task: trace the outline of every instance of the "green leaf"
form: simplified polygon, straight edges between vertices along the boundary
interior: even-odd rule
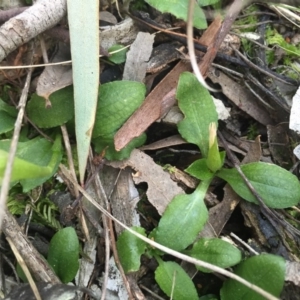
[[[51,240],[47,260],[63,283],[67,283],[73,280],[79,268],[79,243],[77,235],[75,231],[72,227],[66,227],[55,234]]]
[[[211,122],[218,123],[218,116],[211,96],[207,90],[201,85],[193,74],[185,72],[181,74],[178,85],[176,97],[178,99],[179,107],[185,116],[184,120],[178,123],[178,129],[182,137],[189,142],[198,145],[204,158],[208,156],[209,142],[209,126]]]
[[[280,34],[278,33],[276,29],[268,29],[266,33],[266,41],[268,45],[276,45],[283,49],[286,53],[287,55],[298,56],[299,58],[300,54],[300,48],[297,46],[287,42],[284,37]]]
[[[159,259],[159,265],[155,272],[155,279],[158,284],[165,294],[170,297],[172,294],[172,299],[177,300],[198,300],[198,295],[195,287],[191,279],[187,274],[177,263],[173,262],[165,262]]]
[[[20,181],[23,187],[23,191],[26,192],[43,183],[51,177],[56,171],[62,157],[61,140],[60,136],[58,135],[55,140],[54,144],[42,138],[36,138],[26,142],[19,142],[13,167],[11,182],[15,182]],[[1,185],[7,161],[11,140],[5,140],[0,142],[0,185]]]
[[[0,134],[9,132],[10,131],[14,128],[14,126],[17,114],[17,110],[13,107],[7,104],[2,100],[0,98]]]
[[[203,181],[191,195],[177,195],[167,207],[160,221],[155,234],[155,241],[174,250],[180,251],[184,249],[194,241],[197,235],[201,230],[206,222],[208,217],[208,212],[203,200],[208,188],[210,181]]]
[[[185,171],[186,172],[191,175],[201,180],[208,180],[213,178],[214,174],[209,168],[208,169],[207,163],[205,158],[203,158],[193,162]]]
[[[187,22],[188,4],[189,1],[185,0],[163,0],[165,1],[159,0],[145,0],[147,3],[163,13],[170,13],[177,17],[177,18],[182,19]],[[199,29],[205,29],[207,26],[206,18],[204,13],[202,9],[197,5],[195,5],[193,22],[194,26],[198,28]]]
[[[97,109],[95,126],[93,133],[93,142],[96,146],[96,151],[100,153],[101,151],[105,149],[106,157],[108,159],[123,159],[128,157],[132,149],[141,145],[145,142],[146,135],[144,134],[130,142],[130,144],[119,152],[115,150],[114,143],[114,136],[117,131],[140,105],[144,99],[146,91],[145,85],[139,82],[127,81],[115,81],[113,82],[104,84],[100,86],[99,100]]]
[[[277,297],[279,297],[284,285],[285,271],[286,267],[285,260],[281,257],[268,254],[264,254],[252,257],[246,260],[236,267],[234,273],[240,276],[250,282],[258,286]],[[221,290],[221,300],[238,300],[242,299],[253,300],[265,300],[265,297],[261,296],[242,284],[230,278],[229,280],[225,281]]]
[[[267,206],[280,209],[289,207],[298,204],[300,200],[300,185],[297,177],[286,170],[276,165],[262,162],[254,162],[256,163],[251,163],[241,166],[242,171],[252,184]],[[236,193],[246,200],[257,204],[257,200],[252,194],[238,173],[236,169],[221,169],[216,175],[228,182]]]
[[[125,273],[134,272],[139,270],[140,266],[140,259],[141,255],[145,253],[146,247],[146,243],[128,231],[123,231],[119,237],[117,243],[117,248],[120,261],[123,267]],[[146,236],[144,228],[138,227],[132,227],[132,229],[144,236]]]
[[[241,261],[242,257],[241,252],[236,247],[225,241],[218,238],[201,238],[194,244],[191,250],[186,251],[187,254],[193,257],[223,268],[227,268],[233,266],[237,264]],[[202,272],[212,272],[205,268],[198,266],[195,267]]]
[[[67,0],[68,16],[68,21],[70,33],[71,46],[72,66],[74,89],[75,113],[75,130],[76,134],[78,158],[80,178],[81,183],[83,183],[92,133],[94,125],[98,96],[100,67],[99,60],[99,50],[100,46],[99,31],[99,1],[89,0]]]
[[[10,116],[16,118],[18,113],[18,112],[15,107],[9,105],[2,100],[0,98],[0,111],[5,112]]]
[[[146,89],[144,84],[132,81],[115,81],[101,85],[99,91],[99,100],[96,115],[96,120],[93,133],[93,138],[100,136],[105,137],[114,135],[116,131],[120,128],[131,115],[142,103],[145,97]]]
[[[198,4],[201,6],[206,6],[215,4],[221,1],[219,0],[198,0]]]
[[[49,128],[56,127],[62,125],[71,119],[74,115],[73,85],[67,87],[57,91],[50,95],[49,99],[51,103],[51,107],[48,108],[46,107],[44,98],[37,95],[38,94],[33,94],[30,101],[28,103],[26,110],[28,116],[38,127],[43,128]]]
[[[146,134],[143,133],[142,135],[138,137],[133,139],[129,144],[120,151],[115,151],[113,136],[111,135],[108,137],[101,137],[101,136],[97,138],[92,140],[93,143],[95,147],[95,151],[98,153],[102,153],[103,149],[105,152],[105,158],[109,160],[120,160],[125,159],[129,157],[133,149],[139,147],[145,143],[146,139]]]
[[[16,118],[11,117],[7,112],[1,111],[0,112],[0,134],[9,132],[10,131],[14,128],[14,126]]]
[[[221,169],[224,163],[224,157],[219,150],[217,138],[216,123],[211,123],[209,126],[209,149],[207,158],[206,162],[208,167],[211,171],[215,173],[217,171]]]
[[[24,272],[19,263],[17,263],[16,267],[16,271],[19,277],[24,283],[28,283],[28,280]]]
[[[126,61],[126,55],[128,48],[126,48],[122,45],[116,44],[109,48],[108,51],[110,53],[119,50],[121,50],[117,52],[112,54],[107,58],[110,60],[110,61],[116,64],[120,64]]]

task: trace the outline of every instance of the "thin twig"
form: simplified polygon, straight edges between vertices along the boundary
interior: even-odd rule
[[[140,288],[146,291],[153,297],[159,300],[166,300],[155,293],[151,290],[149,289],[145,286],[141,284],[140,285],[139,284]]]
[[[70,143],[69,137],[66,126],[62,124],[61,129],[62,133],[65,147],[67,155],[69,168],[72,175],[75,180],[78,180],[76,179],[76,175],[75,168]],[[74,187],[74,194],[76,198],[79,197],[79,193],[75,186]]]
[[[1,230],[5,207],[6,201],[8,194],[10,186],[10,180],[12,173],[14,160],[17,149],[17,146],[22,125],[22,123],[25,111],[26,101],[27,103],[28,94],[33,68],[31,68],[28,72],[23,90],[20,99],[18,107],[19,107],[19,112],[15,123],[14,130],[10,147],[8,157],[4,174],[2,182],[0,197],[0,230]]]
[[[258,255],[260,254],[256,251],[245,242],[240,238],[232,232],[231,231],[230,236],[231,236],[238,241],[246,248],[251,252],[256,255]]]
[[[256,65],[252,62],[245,56],[239,51],[237,49],[233,48],[234,52],[243,60],[251,67],[256,70],[274,79],[282,82],[289,85],[294,85],[288,81],[285,80],[275,75]]]
[[[29,283],[36,300],[42,300],[42,299],[36,285],[28,268],[19,252],[15,246],[12,240],[8,237],[6,238],[15,256],[25,275]]]
[[[120,273],[124,283],[126,289],[129,297],[129,299],[134,299],[129,283],[127,279],[124,271],[119,259],[118,252],[116,248],[116,242],[113,229],[113,225],[112,222],[113,218],[110,218],[110,212],[109,215],[108,215],[104,213],[108,218],[109,222],[109,227],[112,229],[109,231],[111,242],[112,250],[116,266],[118,267]]]
[[[195,0],[189,0],[188,18],[187,21],[187,39],[188,49],[191,65],[193,69],[195,75],[201,85],[202,85],[209,90],[213,92],[218,92],[218,90],[214,89],[207,85],[199,69],[195,53],[193,35],[193,22],[194,8]]]

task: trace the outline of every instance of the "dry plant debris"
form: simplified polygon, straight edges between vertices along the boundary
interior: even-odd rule
[[[77,159],[73,94],[73,66],[79,63],[72,54],[67,11],[67,0],[39,1],[24,8],[20,0],[16,7],[0,5],[0,63],[0,218],[3,237],[1,251],[1,271],[5,280],[1,285],[1,299],[15,299],[16,293],[26,299],[55,299],[59,296],[72,297],[78,291],[78,299],[200,299],[242,299],[254,299],[298,299],[300,285],[299,274],[300,220],[299,149],[300,13],[300,1],[250,1],[236,0],[226,6],[222,1],[195,1],[194,17],[187,20],[189,1],[178,0],[179,8],[169,0],[100,1],[100,64],[98,105],[94,128],[85,133],[92,141],[84,184],[78,185]],[[191,75],[193,58],[204,82],[210,87],[210,93]],[[231,279],[212,277],[211,271],[226,275]],[[83,121],[92,122],[82,109]],[[142,239],[123,229],[127,226]],[[194,28],[186,34],[187,23]],[[176,260],[162,254],[178,255]],[[27,277],[29,284],[18,283]],[[262,268],[266,272],[260,281]],[[4,169],[11,168],[11,174]]]

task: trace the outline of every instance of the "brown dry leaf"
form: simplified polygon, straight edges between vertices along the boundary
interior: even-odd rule
[[[148,33],[143,32],[139,32],[135,40],[131,46],[128,52],[123,75],[123,80],[126,80],[142,82],[145,78],[147,66],[147,63],[150,57],[153,48],[154,36]]]
[[[177,145],[186,144],[187,142],[179,135],[174,135],[169,137],[152,143],[141,147],[138,149],[143,150],[155,150],[164,148]]]
[[[49,96],[56,91],[61,89],[72,84],[73,83],[72,74],[72,68],[71,64],[69,65],[61,65],[47,66],[39,77],[36,90],[38,95],[45,98],[45,99],[49,99]],[[69,46],[63,43],[59,43],[59,49],[52,61],[53,63],[67,61],[71,59],[70,49]]]
[[[238,83],[222,72],[213,68],[212,68],[208,76],[212,81],[213,83],[217,83],[221,85],[223,94],[227,96],[233,103],[250,116],[260,123],[264,125],[272,124],[274,123],[270,116],[270,113],[265,110],[253,97],[252,93]]]
[[[122,170],[117,169],[110,166],[104,166],[102,171],[100,173],[102,183],[106,193],[109,198],[112,211],[112,214],[121,222],[129,227],[134,226],[140,226],[139,220],[139,216],[136,211],[136,205],[139,200],[139,195],[137,190],[134,185],[130,168]],[[116,223],[114,225],[118,235],[125,229]]]
[[[167,206],[176,195],[184,193],[182,189],[174,182],[171,179],[169,174],[163,170],[163,168],[155,163],[151,157],[139,150],[137,149],[132,151],[130,158],[122,161],[116,161],[110,162],[107,164],[115,168],[119,168],[123,169],[128,166],[129,166],[137,172],[133,175],[133,179],[136,184],[143,182],[147,182],[148,186],[147,194],[148,200],[157,210],[160,215],[164,212]]]

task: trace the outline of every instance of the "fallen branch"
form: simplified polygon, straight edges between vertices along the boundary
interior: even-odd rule
[[[16,49],[21,45],[28,42],[39,34],[56,25],[63,17],[66,13],[67,9],[66,0],[55,0],[51,1],[45,0],[41,0],[23,12],[8,21],[0,27],[0,62],[10,53]]]

